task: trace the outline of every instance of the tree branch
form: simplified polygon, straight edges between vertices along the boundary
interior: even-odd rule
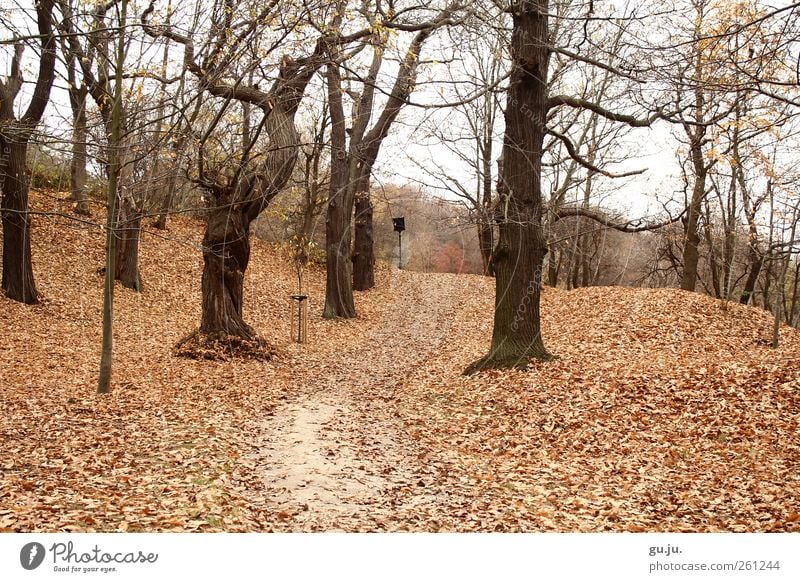
[[[565,95],[558,95],[549,97],[547,105],[549,109],[564,105],[576,108],[586,109],[594,112],[601,116],[613,121],[621,122],[633,127],[650,127],[654,121],[665,117],[660,108],[657,112],[647,118],[638,118],[632,115],[613,112],[595,103],[579,98],[572,97]]]
[[[552,219],[553,223],[568,217],[582,217],[590,219],[609,228],[622,232],[633,233],[656,230],[680,220],[687,210],[684,209],[678,216],[668,218],[658,222],[643,223],[643,219],[622,223],[613,221],[606,216],[601,211],[583,207],[573,206],[563,206],[553,210],[554,217]]]
[[[575,146],[567,136],[548,128],[547,133],[555,137],[563,143],[570,157],[580,165],[592,171],[611,178],[620,178],[643,174],[647,169],[643,169],[620,173],[611,172],[594,165],[580,155],[576,150]]]

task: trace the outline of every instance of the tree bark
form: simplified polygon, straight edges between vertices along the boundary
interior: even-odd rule
[[[236,180],[226,188],[217,187],[215,195],[215,207],[209,215],[203,241],[204,266],[201,283],[202,293],[202,311],[199,331],[214,338],[223,335],[248,340],[256,340],[256,332],[243,320],[243,282],[250,255],[250,225],[290,179],[298,156],[299,140],[294,123],[297,107],[307,84],[316,68],[303,68],[298,71],[292,62],[281,71],[282,77],[273,91],[273,106],[265,119],[264,126],[270,139],[269,150],[256,170],[244,169]]]
[[[22,85],[21,64],[22,44],[16,45],[9,76],[0,82],[0,176],[2,191],[3,258],[2,277],[2,288],[10,299],[29,304],[38,303],[38,296],[32,268],[30,231],[31,221],[28,212],[29,183],[26,168],[27,147],[33,131],[41,119],[48,102],[54,78],[56,56],[55,49],[55,37],[52,29],[54,0],[41,0],[36,5],[38,30],[40,34],[41,49],[37,78],[28,107],[19,120],[15,117],[14,101]]]
[[[549,248],[548,257],[548,271],[547,284],[554,288],[558,286],[559,270],[559,264],[560,262],[556,255],[558,251],[554,248]]]
[[[494,232],[492,222],[493,186],[492,173],[494,128],[496,96],[488,92],[484,95],[483,112],[483,134],[479,149],[481,156],[481,169],[482,195],[478,202],[478,239],[484,276],[494,276],[492,264],[492,252],[494,245]]]
[[[364,88],[353,109],[353,126],[350,133],[349,152],[346,146],[346,133],[340,133],[336,139],[342,143],[337,147],[340,151],[342,170],[342,186],[349,184],[345,202],[356,205],[355,240],[354,251],[352,258],[354,270],[352,277],[354,289],[365,290],[374,286],[373,214],[369,188],[372,169],[379,153],[381,146],[397,116],[416,85],[417,68],[423,46],[435,29],[445,24],[451,16],[452,7],[448,6],[416,33],[401,62],[392,88],[385,105],[371,129],[367,130],[372,114],[376,82],[383,58],[383,47],[375,47],[369,72],[363,82]],[[333,91],[337,94],[338,104],[330,103],[332,120],[334,106],[341,108],[342,89],[338,86],[332,86]],[[347,275],[342,273],[333,277],[339,281]],[[331,98],[331,77],[329,72],[329,102]],[[333,73],[338,80],[338,65]],[[334,257],[333,262],[340,265],[338,258]],[[330,192],[343,189],[337,186]],[[337,116],[343,117],[343,112],[337,112]],[[350,317],[346,315],[336,315],[342,317]],[[325,313],[330,313],[326,306]]]
[[[202,313],[200,327],[200,332],[213,335],[234,336],[250,340],[255,338],[255,331],[243,320],[243,291],[244,275],[250,258],[249,222],[240,208],[221,208],[213,210],[209,217],[203,241],[203,252],[204,266],[201,285],[202,293]]]
[[[688,208],[684,226],[685,230],[684,245],[682,257],[683,266],[681,282],[681,289],[689,291],[695,291],[696,287],[699,258],[699,245],[701,237],[698,227],[701,210],[701,205],[705,195],[706,169],[701,148],[697,140],[697,145],[693,144],[692,149],[693,166],[695,171],[692,195]]]
[[[120,32],[116,43],[114,65],[115,73],[114,90],[109,101],[104,102],[104,107],[111,107],[110,114],[106,117],[107,123],[109,145],[106,230],[105,266],[102,320],[102,343],[97,393],[106,393],[110,391],[113,366],[113,316],[115,277],[117,266],[116,237],[117,233],[116,225],[118,221],[119,179],[122,169],[122,156],[120,147],[123,143],[122,78],[125,56],[125,29],[128,4],[128,0],[122,0],[120,7],[119,28]]]
[[[353,286],[354,290],[362,291],[370,289],[375,286],[374,277],[374,265],[375,261],[374,252],[373,219],[373,207],[368,190],[357,193],[355,197],[355,241],[353,255]]]
[[[749,261],[750,265],[748,274],[740,299],[740,303],[746,305],[750,302],[753,297],[757,282],[760,274],[763,261],[763,256],[759,254],[756,250],[751,247],[749,254]]]
[[[69,59],[68,68],[69,87],[68,91],[72,115],[73,128],[72,139],[72,153],[70,165],[70,176],[71,198],[75,203],[74,211],[79,215],[90,216],[89,202],[85,187],[87,175],[86,167],[87,161],[87,126],[86,103],[88,92],[85,85],[77,86],[75,55],[67,50]]]
[[[329,200],[326,218],[326,254],[327,260],[326,299],[323,314],[324,318],[352,318],[356,315],[352,289],[352,263],[350,255],[351,236],[350,231],[350,217],[352,213],[352,206],[345,198],[341,189],[336,196],[331,196]]]
[[[703,34],[703,5],[695,5],[696,13],[694,36],[695,44],[692,55],[693,65],[692,74],[695,80],[693,90],[693,118],[701,124],[694,126],[684,122],[684,129],[689,141],[690,158],[694,175],[694,180],[691,199],[687,207],[687,212],[684,224],[684,240],[682,260],[681,289],[695,292],[698,272],[700,235],[698,228],[705,192],[707,174],[713,162],[706,166],[703,148],[706,141],[707,127],[704,123],[706,119],[706,97],[703,82],[705,78],[705,56],[698,41]]]
[[[0,175],[4,176],[2,201],[3,251],[2,286],[8,298],[31,305],[39,302],[32,268],[31,247],[31,219],[28,213],[28,179],[26,169],[27,140],[22,142],[9,142],[5,137],[2,141],[2,154],[4,163],[0,166]]]
[[[541,164],[547,110],[548,38],[548,0],[520,0],[512,5],[513,29],[511,40],[512,67],[505,114],[506,130],[503,149],[502,185],[498,207],[499,236],[493,259],[496,289],[493,334],[489,354],[468,367],[465,374],[488,368],[526,368],[530,358],[552,359],[542,341],[539,310],[543,260],[548,250],[542,222]]]
[[[338,63],[329,63],[327,70],[327,86],[331,120],[331,162],[328,206],[326,216],[326,297],[323,318],[352,318],[356,315],[352,289],[353,285],[351,251],[352,238],[350,226],[354,202],[354,186],[349,179],[350,172],[349,167],[350,162],[346,146],[346,134],[340,74]]]
[[[492,261],[492,254],[494,243],[494,235],[492,226],[487,218],[482,217],[478,219],[478,226],[477,224],[479,246],[482,260],[483,272],[484,276],[494,276]]]
[[[115,234],[117,238],[115,269],[115,280],[119,281],[125,287],[138,292],[142,291],[142,282],[139,267],[139,245],[141,229],[142,213],[128,197],[119,201],[119,209],[115,229]]]

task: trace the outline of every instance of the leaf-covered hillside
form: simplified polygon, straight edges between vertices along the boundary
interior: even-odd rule
[[[324,272],[307,275],[311,302],[308,346],[288,344],[288,295],[296,290],[291,265],[265,244],[255,241],[246,283],[245,319],[278,348],[273,362],[234,360],[219,362],[174,358],[173,344],[198,325],[202,225],[188,218],[173,217],[168,232],[145,232],[142,245],[143,294],[117,289],[114,385],[111,395],[95,395],[100,338],[103,232],[60,217],[36,215],[33,234],[35,275],[44,301],[33,307],[0,298],[0,529],[7,531],[204,531],[331,530],[787,531],[800,529],[800,435],[800,333],[784,327],[781,348],[770,349],[771,317],[763,311],[674,290],[590,288],[569,292],[546,289],[543,301],[545,344],[560,359],[533,365],[529,371],[488,372],[472,377],[460,376],[465,366],[486,352],[491,331],[494,280],[477,276],[416,273],[380,266],[376,290],[356,294],[359,318],[345,322],[321,319]],[[69,211],[57,195],[39,193],[32,200],[35,211]]]

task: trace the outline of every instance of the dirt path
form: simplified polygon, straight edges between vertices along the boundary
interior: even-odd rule
[[[430,277],[423,282],[415,274],[394,271],[391,284],[395,300],[382,320],[355,353],[347,353],[339,360],[348,366],[334,362],[325,379],[304,385],[298,397],[279,408],[262,424],[257,460],[263,479],[265,504],[273,509],[284,529],[296,531],[341,530],[353,531],[403,529],[396,517],[401,514],[413,515],[414,506],[429,502],[436,493],[436,481],[417,454],[413,443],[398,420],[393,393],[409,370],[419,365],[445,341],[453,307],[450,277],[437,275],[437,292],[430,292]]]

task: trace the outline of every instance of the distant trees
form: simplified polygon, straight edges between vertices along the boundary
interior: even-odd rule
[[[786,10],[769,11],[758,2],[749,1],[721,4],[704,0],[689,0],[677,11],[666,16],[670,40],[667,46],[651,49],[660,58],[654,85],[664,87],[664,101],[671,101],[671,120],[679,130],[682,147],[678,150],[683,186],[683,236],[672,231],[662,239],[661,260],[653,270],[672,271],[678,280],[666,280],[690,291],[700,287],[707,293],[727,300],[736,294],[742,302],[750,301],[761,280],[769,286],[773,230],[772,211],[766,202],[781,191],[788,196],[793,172],[784,151],[793,138],[794,126],[790,89],[777,99],[764,90],[764,85],[795,74],[787,66],[787,51],[796,40],[796,27],[777,16]]]
[[[393,13],[382,14],[382,7],[376,3],[376,14],[367,20],[369,35],[365,37],[365,46],[371,48],[372,55],[366,74],[352,76],[360,80],[361,90],[343,88],[342,68],[354,66],[340,46],[336,45],[330,54],[326,78],[331,120],[331,176],[326,225],[327,279],[324,318],[350,318],[356,316],[352,290],[367,290],[374,286],[373,206],[370,197],[370,180],[381,146],[402,108],[415,88],[417,72],[423,46],[437,29],[450,24],[461,7],[459,2],[450,2],[429,18],[420,22],[396,19]],[[388,34],[393,31],[413,32],[414,36],[399,62],[397,73],[390,89],[379,89],[379,77],[387,48]],[[352,125],[348,128],[345,120],[344,94],[352,97]],[[374,113],[377,90],[386,93],[384,106],[378,113]],[[354,242],[351,255],[350,219],[355,212]],[[345,3],[341,3],[337,9],[344,11]],[[349,39],[339,31],[340,39]]]
[[[132,40],[129,34],[112,30],[110,23],[122,11],[119,1],[98,5],[88,13],[68,0],[58,0],[64,17],[58,24],[65,46],[67,60],[69,64],[68,73],[77,84],[76,64],[80,66],[81,85],[92,98],[99,112],[102,126],[102,137],[96,145],[101,152],[100,160],[109,175],[114,156],[119,156],[116,198],[113,221],[115,259],[113,263],[113,278],[129,289],[141,292],[142,280],[139,268],[139,244],[144,202],[141,191],[134,188],[133,169],[137,149],[134,145],[148,123],[147,118],[133,117],[137,106],[123,95],[116,96],[116,75],[125,75],[124,63],[117,63],[114,42],[121,38],[129,46]],[[85,196],[81,191],[83,178],[81,168],[85,168],[85,145],[79,143],[73,150],[73,177],[79,181],[73,183],[73,195],[78,204],[76,209],[85,210]],[[83,90],[73,89],[73,120],[77,134],[74,139],[86,134],[86,127],[81,126],[85,112],[80,109],[86,106]],[[112,144],[114,105],[119,98],[120,102],[118,143]],[[123,83],[118,90],[123,91],[127,86]]]
[[[62,38],[61,45],[67,71],[67,87],[72,117],[72,129],[70,171],[70,185],[71,197],[75,204],[75,212],[80,215],[90,216],[91,212],[86,188],[88,155],[87,150],[88,131],[87,112],[88,89],[81,77],[78,55],[70,49],[69,42]],[[69,11],[65,17],[69,17]]]
[[[431,117],[417,132],[427,146],[449,152],[463,170],[459,172],[438,159],[432,159],[424,163],[418,160],[415,151],[408,155],[422,173],[413,180],[433,192],[439,192],[446,198],[460,199],[476,229],[485,275],[493,275],[491,260],[495,239],[495,225],[494,221],[495,201],[497,143],[500,131],[502,85],[505,76],[506,38],[490,30],[477,10],[467,22],[467,26],[450,30],[450,38],[458,48],[452,58],[462,66],[447,68],[449,90],[447,94],[454,105]],[[468,174],[467,182],[461,176],[465,169]]]

